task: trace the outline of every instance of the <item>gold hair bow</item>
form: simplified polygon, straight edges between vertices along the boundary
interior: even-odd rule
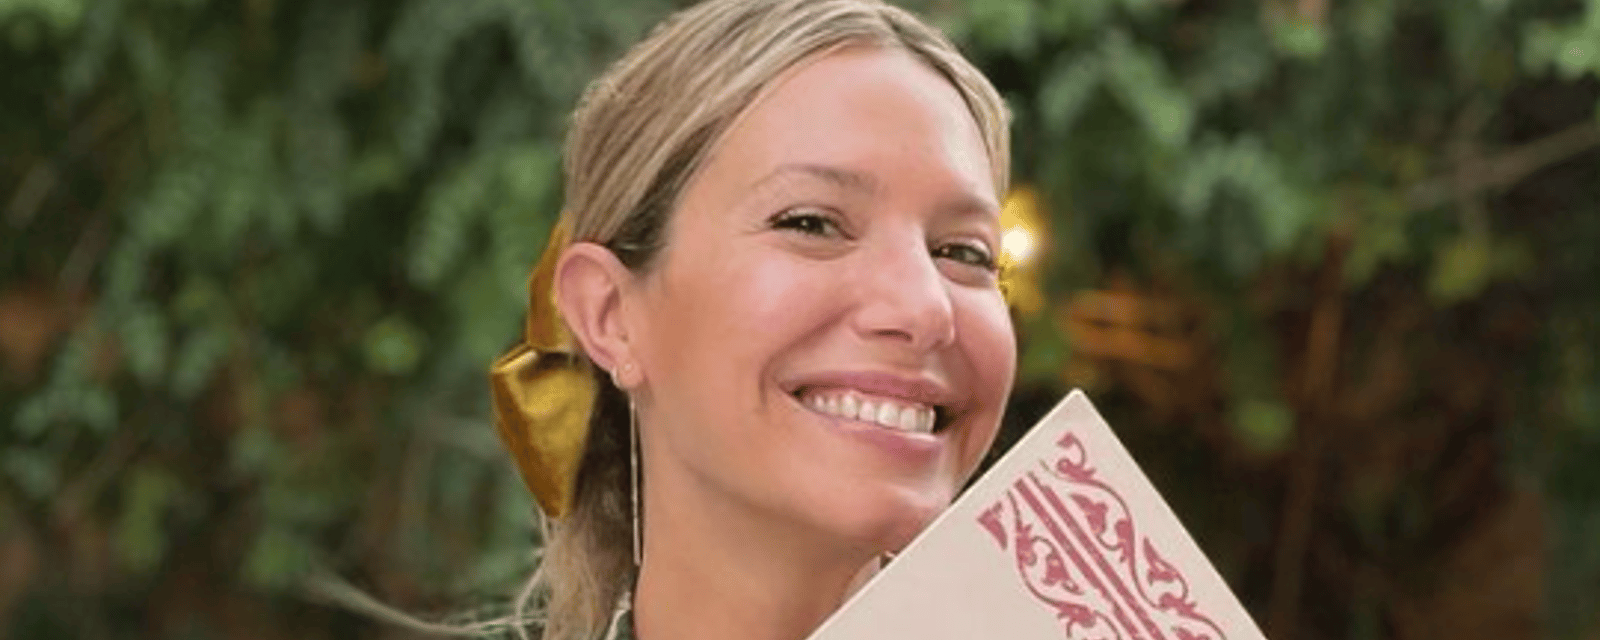
[[[556,263],[569,241],[570,231],[564,216],[552,231],[545,251],[529,280],[529,305],[523,342],[495,361],[490,372],[493,411],[499,436],[516,463],[527,486],[548,516],[560,518],[570,511],[596,393],[595,381],[584,365],[571,336],[559,317],[552,286]]]

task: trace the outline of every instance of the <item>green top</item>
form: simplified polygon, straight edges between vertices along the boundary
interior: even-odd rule
[[[633,629],[631,610],[622,613],[616,620],[613,634],[610,636],[615,640],[635,640]]]
[[[603,637],[607,640],[635,640],[631,603],[632,601],[631,594],[625,594],[613,616],[611,627]]]

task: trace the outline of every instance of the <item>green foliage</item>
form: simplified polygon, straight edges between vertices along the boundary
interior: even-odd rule
[[[560,206],[558,160],[565,115],[585,82],[670,8],[663,2],[597,2],[587,6],[510,0],[370,2],[88,0],[0,2],[0,64],[31,69],[5,98],[3,185],[40,166],[54,173],[57,186],[4,239],[4,285],[56,287],[61,269],[88,269],[88,279],[62,290],[90,302],[59,340],[47,367],[7,392],[3,503],[12,518],[0,533],[39,541],[59,517],[83,519],[111,535],[75,540],[62,548],[102,547],[134,594],[199,565],[240,584],[295,593],[310,570],[360,571],[428,584],[431,593],[503,592],[528,570],[531,503],[485,429],[482,375],[490,358],[516,336],[526,275]],[[113,607],[114,591],[86,624],[133,633],[146,625]],[[58,580],[36,587],[74,592],[89,588]],[[62,492],[82,492],[62,514]]]
[[[1281,452],[1287,449],[1294,429],[1294,421],[1291,411],[1283,402],[1244,397],[1238,400],[1232,427],[1243,441],[1245,446],[1258,452],[1268,453]]]
[[[119,557],[130,571],[141,573],[154,569],[166,552],[167,538],[163,523],[164,516],[171,506],[181,485],[169,474],[155,468],[136,468],[128,472],[123,491],[119,520],[116,525],[116,537],[115,546]]]
[[[1524,67],[1533,72],[1546,72],[1553,69],[1563,79],[1574,79],[1587,75],[1600,75],[1600,2],[1586,0],[1586,14],[1566,20],[1538,20],[1525,25],[1521,60]]]
[[[484,367],[518,333],[526,278],[560,206],[559,140],[582,85],[677,3],[666,0],[0,0],[0,59],[9,87],[0,104],[0,300],[7,312],[0,396],[0,551],[23,548],[46,564],[18,579],[28,617],[62,616],[55,627],[123,637],[260,637],[250,623],[215,615],[196,633],[152,627],[168,606],[223,612],[238,589],[289,607],[313,571],[358,576],[410,611],[505,593],[529,568],[532,505],[494,440],[485,416]],[[1551,157],[1512,178],[1475,172],[1549,134],[1600,120],[1600,0],[1306,1],[967,0],[911,3],[941,25],[994,77],[1015,113],[1016,181],[1044,192],[1054,244],[1042,283],[1057,307],[1023,322],[1019,389],[1051,398],[1084,356],[1056,320],[1071,291],[1122,282],[1177,294],[1206,308],[1189,332],[1209,370],[1155,378],[1193,401],[1150,411],[1223,443],[1164,469],[1171,478],[1236,486],[1238,507],[1205,495],[1180,507],[1220,522],[1201,539],[1235,539],[1243,575],[1274,574],[1274,518],[1294,464],[1245,463],[1229,477],[1211,460],[1281,461],[1303,449],[1314,424],[1349,427],[1355,441],[1415,437],[1441,423],[1491,431],[1498,477],[1529,478],[1547,502],[1550,541],[1549,636],[1578,635],[1600,593],[1600,496],[1599,312],[1600,209],[1593,155]],[[1446,483],[1419,463],[1391,476],[1353,466],[1320,508],[1329,540],[1358,546],[1360,566],[1396,567],[1402,584],[1424,584],[1430,526],[1464,516],[1420,507],[1426,487]],[[1307,392],[1312,319],[1343,308],[1334,390],[1354,390],[1388,374],[1412,379],[1366,432]],[[1377,585],[1328,583],[1332,597],[1320,635],[1381,637],[1405,619]],[[1454,374],[1461,344],[1493,365],[1489,386],[1428,386]],[[1247,603],[1267,602],[1260,577],[1240,582]],[[1458,408],[1464,396],[1496,398],[1474,414]],[[82,603],[72,618],[32,601]],[[1096,393],[1115,408],[1134,383]],[[1387,320],[1414,333],[1390,346]],[[203,597],[162,586],[204,582]],[[43,345],[33,366],[14,345]],[[1116,420],[1136,441],[1140,419]]]

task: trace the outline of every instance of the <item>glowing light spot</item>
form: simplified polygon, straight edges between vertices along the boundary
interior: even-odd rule
[[[1034,241],[1032,235],[1026,228],[1017,227],[1005,232],[1001,240],[1002,250],[1008,260],[1013,263],[1021,263],[1026,261],[1034,249]]]

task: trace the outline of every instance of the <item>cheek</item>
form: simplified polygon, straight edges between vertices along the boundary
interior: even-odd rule
[[[1016,339],[1008,308],[996,293],[987,302],[973,320],[980,328],[978,334],[982,343],[979,347],[981,353],[990,353],[992,357],[982,358],[979,366],[986,381],[992,381],[997,399],[1002,406],[1011,389],[1016,368]]]
[[[648,311],[648,342],[657,372],[669,378],[663,381],[703,400],[717,398],[716,405],[729,408],[749,401],[768,377],[768,368],[789,351],[808,340],[836,311],[840,283],[824,270],[753,247],[746,250],[730,250],[726,246],[717,251],[684,252],[664,273]]]
[[[666,451],[712,484],[742,495],[772,495],[782,478],[803,478],[816,471],[813,464],[801,464],[795,453],[813,443],[804,433],[791,432],[782,418],[789,410],[775,394],[775,368],[790,362],[795,354],[804,352],[838,309],[840,281],[830,273],[793,259],[756,252],[725,249],[677,264],[665,272],[650,309],[649,343],[655,379],[652,383],[657,408],[667,417]],[[824,478],[797,483],[803,486],[825,486]]]
[[[974,429],[970,440],[964,444],[961,459],[962,473],[970,473],[994,439],[1014,381],[1017,354],[1014,331],[1007,308],[999,295],[985,292],[963,300],[955,311],[961,353],[967,361],[971,377],[968,381],[976,393],[978,404],[974,409]]]
[[[739,335],[741,356],[765,365],[808,339],[837,315],[842,296],[838,295],[843,285],[840,270],[759,247],[754,247],[740,255],[729,255],[722,264],[723,269],[704,282],[708,283],[707,297],[715,299],[715,307],[720,317],[714,321],[713,335],[724,341]]]

